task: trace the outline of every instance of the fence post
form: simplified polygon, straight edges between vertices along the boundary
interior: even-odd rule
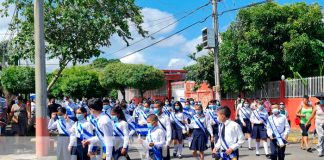
[[[282,101],[285,97],[285,80],[281,80],[280,83],[280,98]]]

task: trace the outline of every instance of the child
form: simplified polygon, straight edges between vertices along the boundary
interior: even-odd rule
[[[126,120],[125,116],[121,107],[117,106],[111,110],[111,117],[114,122],[114,134],[115,138],[113,152],[113,158],[117,160],[120,157],[126,157],[127,155],[129,139],[129,133],[128,124]]]
[[[208,121],[211,125],[213,130],[213,134],[215,134],[210,136],[211,137],[215,137],[212,139],[210,139],[211,144],[211,148],[212,150],[214,149],[214,145],[217,141],[219,137],[218,138],[219,123],[217,119],[217,112],[220,106],[219,101],[213,100],[211,100],[208,104],[208,108],[206,112],[206,116],[208,120]],[[213,157],[215,157],[215,154],[213,154]]]
[[[267,136],[267,132],[266,127],[268,117],[268,113],[265,109],[262,101],[258,101],[257,107],[259,108],[255,110],[254,110],[251,115],[251,122],[253,125],[252,134],[252,138],[256,140],[256,155],[259,156],[260,156],[259,150],[260,146],[260,139],[261,141],[262,139],[265,152],[267,158],[271,157],[270,156],[268,152]]]
[[[90,122],[86,120],[87,115],[87,111],[84,107],[80,107],[80,108],[76,110],[76,114],[77,122],[75,123],[74,124],[70,130],[71,134],[70,138],[69,151],[70,149],[72,155],[71,158],[73,160],[88,160],[90,159],[87,154],[88,152],[88,147],[83,147],[81,142],[94,136],[93,131],[94,128],[93,127]],[[89,146],[89,148],[89,154],[91,151]]]
[[[192,136],[193,138],[190,146],[190,150],[193,150],[193,156],[197,158],[197,159],[204,160],[204,151],[207,150],[207,146],[206,145],[208,140],[206,127],[210,134],[211,135],[213,135],[213,132],[210,124],[208,124],[208,120],[207,119],[203,113],[203,109],[201,105],[197,104],[195,106],[195,113],[196,113],[193,117],[189,126],[189,127],[193,129],[193,133]],[[199,151],[199,157],[197,157],[197,151]]]
[[[271,141],[270,145],[271,151],[271,159],[274,160],[284,160],[285,156],[285,152],[286,144],[287,137],[290,131],[290,127],[287,120],[285,116],[279,113],[279,105],[275,104],[276,105],[272,105],[272,111],[273,115],[269,116],[267,126],[267,135],[270,137]]]
[[[238,106],[237,110],[241,124],[243,125],[241,126],[244,134],[245,134],[245,136],[248,140],[248,146],[249,150],[253,150],[251,146],[251,134],[252,128],[250,119],[252,112],[251,108],[249,106],[249,102],[247,100],[243,100],[243,106]]]
[[[159,127],[158,122],[158,118],[156,115],[152,114],[150,115],[149,115],[147,119],[147,123],[149,130],[145,141],[144,141],[140,139],[140,143],[142,143],[144,147],[148,149],[148,153],[147,157],[150,159],[155,160],[163,160],[162,149],[165,144],[165,137],[166,135],[162,128]]]
[[[226,106],[223,107],[220,107],[220,108],[217,114],[218,114],[218,119],[220,123],[219,128],[219,138],[215,145],[215,148],[213,152],[214,154],[218,151],[218,158],[220,158],[228,160],[237,160],[239,156],[239,151],[238,151],[240,147],[244,142],[244,136],[241,128],[240,125],[235,122],[230,120],[231,110]]]
[[[59,134],[57,144],[57,159],[64,160],[71,160],[70,153],[68,153],[69,138],[70,134],[70,129],[74,123],[72,120],[70,120],[66,114],[66,109],[62,107],[60,107],[56,110],[58,110],[57,115],[54,112],[52,115],[48,125],[48,129],[51,130],[55,130],[57,129]],[[58,119],[56,121],[56,115]]]

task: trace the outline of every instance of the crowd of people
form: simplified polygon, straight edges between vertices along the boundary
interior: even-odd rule
[[[239,150],[243,144],[247,142],[249,150],[255,150],[256,156],[260,156],[260,149],[262,144],[266,158],[274,160],[284,160],[288,136],[290,132],[290,123],[284,103],[275,104],[259,99],[249,101],[240,97],[235,104],[235,114],[228,106],[222,106],[218,100],[210,100],[206,106],[202,106],[201,102],[190,99],[179,101],[172,99],[156,100],[144,99],[136,104],[134,99],[127,103],[125,100],[120,101],[109,98],[97,98],[77,100],[75,102],[67,96],[62,102],[56,102],[56,97],[49,98],[48,111],[49,122],[48,129],[52,135],[57,135],[57,158],[62,160],[119,159],[130,159],[128,153],[130,144],[134,141],[142,145],[145,151],[140,158],[158,160],[174,158],[182,158],[183,149],[186,145],[192,152],[193,157],[201,160],[205,159],[205,151],[210,147],[213,159],[232,160],[239,160]],[[319,102],[313,106],[310,102],[308,96],[304,96],[303,101],[296,113],[296,119],[300,119],[300,125],[302,133],[301,149],[312,152],[308,139],[308,132],[312,119],[316,118],[315,125],[318,136],[318,156],[323,157],[324,139],[323,133],[324,125],[324,98],[320,98]],[[11,107],[12,123],[12,130],[18,135],[26,135],[26,123],[32,119],[31,109],[27,109],[21,98],[18,97],[16,103]],[[170,146],[174,146],[173,153],[170,153]],[[252,147],[252,141],[255,141],[255,147]],[[230,117],[236,117],[233,122]]]

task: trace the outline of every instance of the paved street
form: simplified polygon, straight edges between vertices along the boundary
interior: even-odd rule
[[[20,141],[21,145],[15,145],[11,142],[14,141],[14,137],[4,139],[0,139],[0,160],[23,160],[36,159],[35,156],[34,143],[30,142],[30,137]],[[289,144],[286,150],[286,160],[323,160],[324,158],[317,157],[317,152],[309,153],[303,150],[298,149],[299,144]],[[255,154],[255,151],[249,151],[245,143],[240,150],[240,160],[266,160],[265,156],[263,153],[263,148],[260,149],[261,156],[257,157]],[[134,142],[132,144],[131,142],[130,157],[134,160],[141,160],[139,151],[143,148]],[[183,160],[196,160],[191,156],[191,152],[186,146],[183,153]],[[55,152],[51,152],[49,156],[43,159],[50,160],[56,160]],[[206,153],[206,160],[212,159],[210,149]],[[171,153],[174,151],[171,149]],[[172,159],[178,159],[177,157]]]

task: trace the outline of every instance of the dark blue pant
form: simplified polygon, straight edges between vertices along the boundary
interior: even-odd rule
[[[73,155],[77,155],[77,159],[80,160],[90,160],[90,159],[87,154],[88,152],[88,146],[84,148],[83,147],[81,141],[82,140],[78,138],[77,141],[77,146],[73,146],[71,150],[71,154]]]
[[[281,148],[277,146],[277,140],[274,139],[270,141],[271,156],[271,160],[284,160],[285,156],[285,152],[286,146],[282,147]]]

